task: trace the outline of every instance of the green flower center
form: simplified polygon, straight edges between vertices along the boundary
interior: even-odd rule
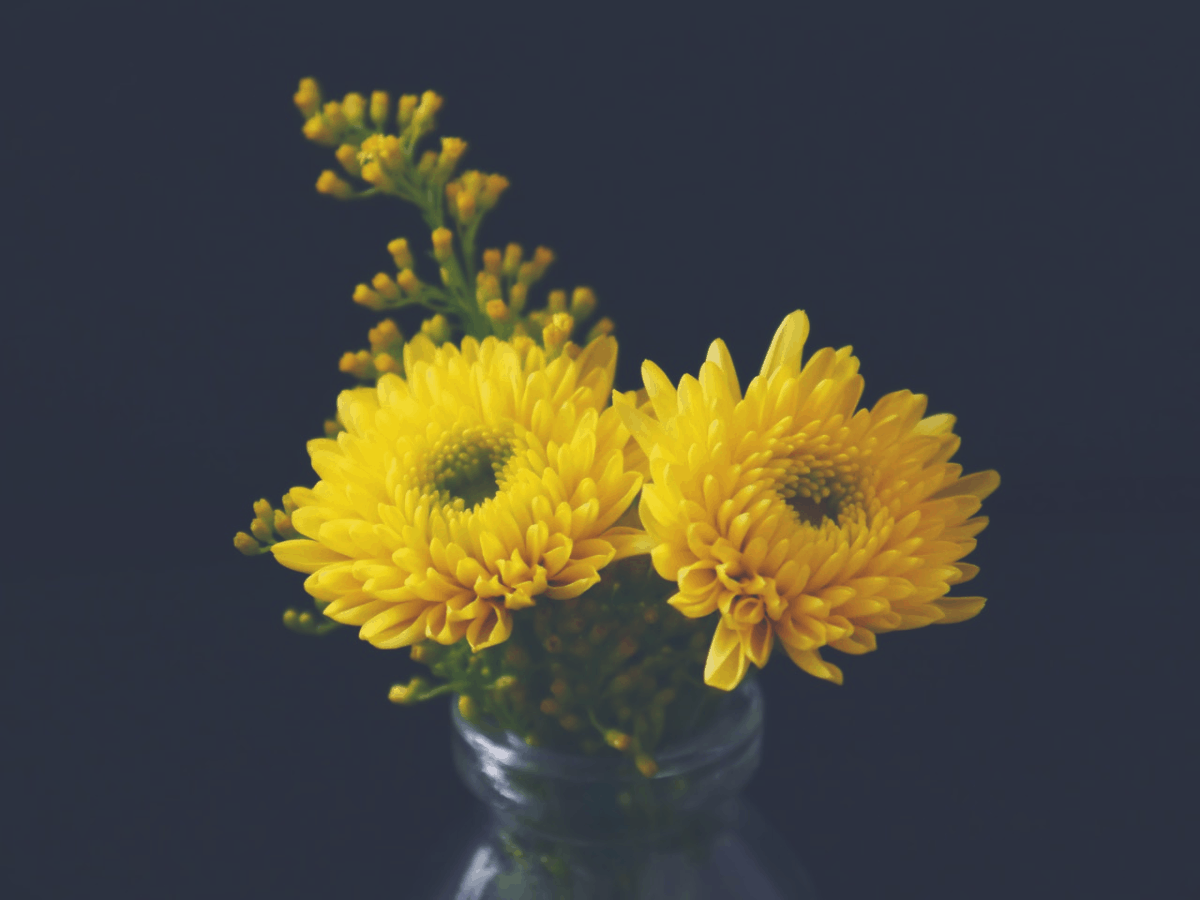
[[[790,459],[777,491],[803,522],[818,527],[826,520],[837,523],[843,513],[862,504],[864,497],[860,483],[859,465],[840,454],[832,460],[819,460],[807,453]]]
[[[464,509],[474,508],[497,493],[502,472],[513,451],[511,439],[504,433],[478,428],[470,428],[445,435],[436,443],[428,458],[422,480],[429,492],[442,495],[444,504],[452,504],[460,500]]]

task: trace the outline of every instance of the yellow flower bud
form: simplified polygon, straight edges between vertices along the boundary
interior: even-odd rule
[[[373,363],[372,356],[368,351],[363,350],[356,352],[345,352],[339,362],[339,370],[360,379],[366,379]]]
[[[596,299],[593,291],[588,287],[577,287],[572,294],[570,311],[575,320],[584,319],[590,316],[596,307]]]
[[[433,231],[432,236],[433,249],[435,257],[438,261],[445,262],[452,256],[452,232],[448,229],[444,227],[439,227]]]
[[[340,424],[334,419],[326,419],[324,422],[324,431],[327,438],[334,438],[343,430]]]
[[[347,123],[345,115],[340,103],[336,101],[331,101],[324,104],[322,110],[322,114],[329,126],[335,131],[339,131],[345,127]]]
[[[284,494],[282,498],[282,504],[284,512],[290,516],[298,507],[294,500],[290,497],[290,492]]]
[[[443,285],[448,287],[451,283],[451,276],[448,269],[442,266],[439,270],[439,274]]]
[[[566,302],[566,293],[562,290],[553,290],[549,292],[547,302],[547,309],[551,314],[566,312],[567,307]]]
[[[234,538],[234,545],[243,554],[249,556],[259,555],[264,549],[251,535],[244,532],[238,532]]]
[[[511,243],[506,246],[504,254],[502,267],[504,275],[510,279],[516,277],[517,272],[521,262],[523,253],[522,248],[519,244]]]
[[[406,239],[402,238],[398,238],[390,242],[387,246],[388,251],[392,256],[397,270],[401,270],[412,267],[413,262],[413,258],[409,249]]]
[[[476,276],[477,288],[476,293],[477,299],[481,305],[486,303],[491,300],[499,298],[502,292],[498,278],[486,271],[480,271]]]
[[[253,504],[253,509],[257,518],[268,522],[273,516],[273,510],[271,504],[264,498],[257,501]]]
[[[455,206],[457,213],[457,218],[461,221],[466,222],[474,217],[476,210],[475,196],[467,191],[459,191],[455,199]]]
[[[401,130],[407,127],[411,121],[415,110],[418,104],[419,98],[415,95],[403,95],[399,98],[398,105],[398,124]]]
[[[438,155],[435,151],[429,150],[423,153],[418,165],[417,170],[419,175],[424,178],[428,178],[432,176],[436,167],[438,159]]]
[[[503,299],[493,299],[486,302],[485,310],[489,318],[494,322],[505,322],[509,317],[509,310]]]
[[[441,107],[444,99],[432,91],[426,91],[421,96],[420,102],[412,114],[412,124],[419,134],[427,132],[435,127],[434,118]]]
[[[503,175],[494,174],[487,176],[479,197],[480,206],[485,210],[490,209],[496,205],[500,196],[509,185],[509,181]]]
[[[399,704],[408,704],[416,701],[415,695],[426,687],[426,682],[421,677],[415,677],[406,685],[393,685],[389,692],[388,698],[391,702]]]
[[[411,295],[416,294],[420,291],[421,285],[411,268],[406,268],[396,276],[396,282],[405,293]]]
[[[328,145],[335,142],[335,131],[322,115],[318,113],[307,119],[302,129],[305,136],[310,140],[320,144]]]
[[[388,372],[401,373],[402,369],[400,363],[390,354],[385,352],[375,355],[373,362],[376,370],[381,373]]]
[[[360,173],[360,177],[365,181],[373,185],[381,190],[389,190],[394,184],[390,177],[385,173],[379,162],[372,160],[362,164]]]
[[[493,686],[495,690],[506,690],[514,687],[517,683],[517,679],[511,675],[503,675],[496,680]]]
[[[365,284],[358,284],[353,294],[353,298],[354,302],[374,310],[379,310],[383,308],[383,300],[380,295]]]
[[[441,182],[448,180],[467,148],[467,143],[459,138],[451,137],[441,137],[442,148],[436,162],[434,173],[434,180]]]
[[[321,97],[318,83],[313,78],[302,78],[299,83],[298,91],[294,95],[294,102],[299,111],[307,118],[311,117],[320,109]]]
[[[365,127],[366,102],[362,95],[353,92],[345,95],[341,104],[341,110],[347,122],[354,127],[361,128]]]
[[[388,93],[384,91],[375,91],[371,94],[369,110],[369,115],[373,123],[377,128],[382,130],[386,125],[391,102]]]
[[[354,192],[350,184],[342,179],[330,170],[324,170],[320,175],[316,183],[316,188],[319,193],[326,194],[341,199],[345,199],[353,196]]]
[[[372,287],[386,300],[396,301],[400,300],[400,294],[396,284],[390,276],[385,273],[381,272],[375,275],[372,280]]]
[[[299,533],[295,529],[291,522],[290,516],[286,514],[281,510],[275,510],[273,520],[274,529],[283,539],[296,539],[300,537]]]
[[[372,350],[377,353],[385,351],[391,346],[402,342],[403,338],[402,334],[394,321],[390,318],[381,321],[368,332],[368,339]]]
[[[483,261],[486,271],[495,276],[499,277],[502,273],[502,258],[499,249],[487,249],[483,254]]]
[[[631,744],[631,736],[622,732],[612,729],[604,732],[604,741],[610,746],[618,750],[623,752],[628,749]]]
[[[439,313],[428,319],[422,321],[421,331],[435,343],[440,345],[449,339],[450,335],[450,328],[449,323],[445,316]]]
[[[343,144],[335,151],[335,155],[345,171],[352,176],[359,177],[361,171],[361,167],[358,158],[358,149],[352,145],[348,144]]]
[[[586,340],[589,343],[599,337],[607,335],[612,333],[615,327],[613,322],[609,317],[604,317],[595,323],[589,331]]]
[[[643,753],[638,753],[635,758],[636,766],[644,777],[651,778],[658,772],[658,767],[654,759],[647,754]]]
[[[269,525],[261,519],[256,519],[251,522],[251,532],[254,538],[263,543],[275,543],[272,531]]]
[[[475,719],[477,715],[477,708],[475,703],[469,696],[461,695],[458,700],[458,709],[463,718],[469,721]]]
[[[514,312],[519,313],[524,307],[526,301],[528,288],[525,284],[517,283],[510,288],[509,305]]]
[[[563,346],[569,339],[574,326],[572,318],[566,313],[554,313],[549,324],[543,328],[543,344],[547,351],[556,351],[561,350]]]

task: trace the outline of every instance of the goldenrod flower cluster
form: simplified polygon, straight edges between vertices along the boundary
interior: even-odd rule
[[[416,204],[426,218],[440,286],[419,279],[406,238],[387,245],[398,274],[381,273],[355,291],[355,301],[375,311],[417,303],[434,311],[411,339],[388,317],[368,333],[369,349],[343,354],[339,369],[365,383],[338,395],[337,416],[308,447],[318,483],[289,491],[280,510],[260,499],[251,528],[234,542],[248,556],[270,551],[282,565],[305,573],[316,612],[284,614],[288,626],[311,635],[345,624],[379,649],[406,648],[439,682],[420,677],[393,686],[389,699],[404,705],[453,691],[464,716],[512,730],[534,745],[626,754],[647,778],[655,774],[654,748],[695,726],[718,698],[768,661],[777,640],[798,668],[839,684],[843,674],[821,652],[868,653],[881,633],[966,620],[981,611],[984,598],[947,596],[979,571],[965,560],[988,519],[975,514],[1000,481],[994,470],[965,476],[950,460],[960,444],[950,414],[926,415],[926,397],[901,390],[859,410],[864,384],[850,346],[802,357],[810,322],[801,310],[783,319],[757,376],[743,390],[725,343],[714,341],[697,373],[673,385],[653,362],[644,362],[644,391],[613,391],[617,344],[607,318],[593,325],[582,345],[571,340],[597,304],[591,289],[551,290],[545,308],[526,311],[527,290],[541,279],[554,254],[540,246],[528,260],[519,244],[485,250],[474,267],[474,231],[508,184],[502,176],[454,172],[467,144],[454,137],[417,157],[419,142],[433,130],[440,96],[402,96],[394,114],[386,93],[324,103],[315,82],[304,80],[296,97],[309,139],[334,147],[346,174],[373,186],[363,191],[326,172],[317,187],[339,198],[386,192]]]

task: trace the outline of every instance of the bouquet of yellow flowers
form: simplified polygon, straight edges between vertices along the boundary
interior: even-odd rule
[[[988,520],[975,514],[1000,481],[995,470],[962,476],[951,414],[926,415],[926,396],[900,390],[860,410],[864,382],[850,346],[804,354],[810,323],[802,310],[785,316],[757,373],[744,388],[723,340],[714,340],[698,367],[675,384],[651,361],[645,361],[641,390],[614,391],[617,340],[590,287],[551,291],[536,308],[534,294],[555,255],[541,246],[529,258],[519,244],[477,251],[479,226],[509,185],[503,175],[457,170],[468,144],[451,136],[424,150],[443,99],[433,92],[391,99],[383,91],[325,102],[315,81],[304,78],[295,97],[308,139],[333,148],[342,172],[322,171],[316,189],[343,200],[390,194],[419,208],[431,248],[419,265],[405,237],[386,245],[396,268],[357,286],[352,299],[375,312],[419,306],[430,313],[410,339],[387,317],[368,332],[369,347],[344,354],[339,367],[362,384],[341,392],[324,437],[308,442],[316,486],[291,488],[279,509],[260,499],[251,528],[234,539],[248,556],[270,552],[284,566],[304,573],[314,610],[284,614],[285,625],[311,635],[350,625],[378,649],[406,648],[432,675],[392,687],[390,699],[403,705],[453,692],[463,718],[513,732],[530,745],[590,755],[623,754],[647,779],[656,775],[656,748],[695,729],[753,667],[765,667],[777,642],[793,663],[812,676],[841,684],[842,672],[821,651],[866,654],[883,632],[965,621],[983,609],[983,597],[946,595],[979,572],[965,561]]]

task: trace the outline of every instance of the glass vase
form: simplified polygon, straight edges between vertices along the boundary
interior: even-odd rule
[[[484,806],[473,835],[437,896],[440,900],[725,900],[812,900],[816,895],[808,877],[788,846],[739,793],[759,765],[763,732],[763,696],[756,679],[750,677],[722,699],[709,721],[688,737],[659,748],[657,774],[646,779],[625,756],[586,756],[530,747],[512,733],[472,725],[451,704],[453,756],[460,777]]]

